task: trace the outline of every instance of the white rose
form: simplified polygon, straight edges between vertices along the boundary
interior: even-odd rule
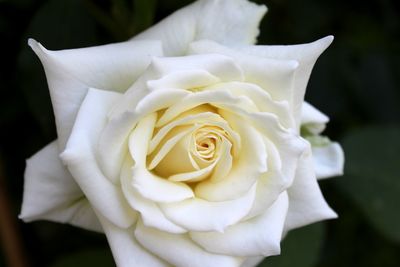
[[[289,230],[317,221],[336,217],[323,198],[317,182],[317,176],[322,178],[341,174],[343,165],[343,154],[339,145],[319,136],[327,121],[327,117],[303,101],[306,85],[316,59],[334,38],[328,37],[309,44],[289,46],[252,46],[258,31],[258,24],[267,8],[242,0],[202,0],[178,11],[158,24],[127,42],[81,49],[49,51],[32,39],[29,43],[44,65],[56,118],[58,138],[27,161],[24,198],[21,216],[25,221],[44,219],[62,222],[105,233],[118,267],[189,266],[254,266],[261,257],[279,254],[281,237]],[[305,134],[300,136],[300,126]]]

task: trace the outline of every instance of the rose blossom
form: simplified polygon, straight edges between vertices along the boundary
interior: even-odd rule
[[[118,266],[154,267],[159,266],[254,266],[262,257],[279,254],[281,238],[291,229],[336,216],[326,203],[316,180],[341,174],[343,165],[343,154],[339,145],[320,135],[329,118],[303,100],[306,86],[313,66],[318,57],[329,45],[333,38],[329,36],[309,44],[286,46],[254,46],[259,23],[267,8],[242,0],[200,0],[176,12],[153,27],[126,42],[80,49],[49,51],[32,39],[28,43],[39,57],[45,69],[56,119],[58,138],[27,161],[24,197],[21,216],[25,221],[44,219],[67,223],[105,233]]]

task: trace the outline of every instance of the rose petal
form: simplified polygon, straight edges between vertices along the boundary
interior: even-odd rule
[[[70,137],[66,146],[66,150],[61,154],[61,158],[66,165],[80,187],[96,210],[116,225],[123,228],[128,227],[132,224],[135,219],[136,214],[130,207],[124,198],[121,189],[107,179],[103,174],[97,163],[95,152],[98,138],[107,120],[106,114],[111,107],[122,95],[116,93],[94,89],[90,89],[78,113],[77,118]]]
[[[180,181],[185,182],[197,182],[202,180],[206,178],[210,175],[218,161],[215,161],[214,163],[202,169],[190,172],[181,173],[174,175],[168,177],[168,180],[180,182]]]
[[[191,231],[214,231],[223,232],[226,227],[236,223],[248,214],[253,204],[256,190],[256,184],[251,187],[246,194],[236,199],[227,201],[215,202],[208,201],[198,198],[187,199],[187,200],[175,203],[160,204],[160,208],[166,216],[168,218],[175,223]]]
[[[302,106],[301,117],[301,127],[305,127],[309,133],[316,135],[321,133],[325,128],[326,124],[329,122],[329,118],[310,104],[306,102],[304,102]]]
[[[194,170],[188,155],[189,153],[188,148],[190,140],[190,134],[201,126],[195,125],[193,126],[180,127],[180,129],[175,129],[170,132],[167,136],[166,141],[161,144],[159,149],[154,152],[154,156],[151,160],[148,169],[151,170],[155,169],[162,177],[167,177],[176,173],[185,172]]]
[[[146,158],[149,144],[157,115],[153,113],[140,121],[131,135],[129,139],[129,145],[132,157],[135,162],[135,164],[132,170],[132,180],[131,184],[144,198],[155,201],[168,202],[173,202],[182,200],[193,196],[193,192],[190,187],[183,183],[168,181],[149,172],[146,167]]]
[[[162,90],[166,88],[190,89],[208,86],[216,83],[220,81],[220,79],[204,70],[180,70],[182,71],[177,71],[166,75],[159,79],[155,80],[151,80],[147,82],[147,87],[151,90]]]
[[[194,93],[188,95],[179,102],[169,107],[158,120],[156,127],[160,127],[167,123],[168,123],[182,113],[191,109],[199,106],[205,104],[209,104],[215,106],[218,104],[224,104],[232,106],[237,106],[248,111],[255,111],[258,109],[251,100],[245,96],[241,96],[237,97],[232,95],[228,90],[221,89],[219,90],[207,90]]]
[[[157,113],[152,113],[141,119],[129,137],[129,145],[128,143],[130,154],[136,165],[144,168],[146,165],[147,153],[149,145],[150,140],[153,134],[154,127],[157,117]]]
[[[231,154],[232,144],[227,141],[223,142],[222,142],[219,154],[214,171],[211,176],[210,179],[211,182],[218,182],[226,178],[231,170],[232,168],[233,162],[233,158]]]
[[[190,198],[194,196],[192,189],[187,185],[183,183],[170,181],[155,175],[151,173],[145,169],[139,166],[135,166],[132,171],[133,172],[132,177],[132,184],[140,194],[143,197],[149,200],[166,203],[180,201]]]
[[[164,231],[171,233],[183,233],[187,232],[186,230],[167,219],[158,206],[155,202],[146,199],[142,197],[131,183],[132,177],[131,167],[134,163],[128,156],[121,170],[121,186],[125,197],[133,209],[139,211],[144,224],[148,227],[153,227],[158,229]]]
[[[134,226],[127,229],[123,229],[118,227],[114,225],[110,222],[104,217],[99,214],[99,218],[102,225],[104,229],[107,239],[112,251],[114,259],[118,267],[133,267],[131,266],[140,267],[169,267],[170,265],[161,259],[155,256],[142,247],[135,238],[134,233]]]
[[[221,110],[220,113],[228,122],[234,131],[238,133],[241,138],[241,150],[229,174],[223,179],[217,182],[207,180],[200,183],[196,186],[195,191],[196,196],[211,201],[222,201],[231,200],[243,195],[250,189],[263,173],[267,171],[267,155],[265,146],[261,135],[250,125],[235,114]]]
[[[27,160],[27,166],[25,172],[25,178],[23,202],[20,218],[27,222],[40,219],[44,219],[64,223],[68,223],[76,226],[95,231],[102,232],[101,226],[90,204],[79,187],[74,180],[59,158],[58,144],[55,140],[33,156]]]
[[[292,130],[286,130],[280,126],[276,116],[266,113],[247,113],[249,114],[242,113],[242,117],[249,122],[253,123],[254,127],[264,135],[276,148],[279,152],[282,163],[281,170],[283,180],[286,187],[290,186],[293,181],[298,160],[298,159],[307,147],[308,142],[301,138],[297,133]],[[243,111],[237,110],[235,112],[241,112]]]
[[[294,124],[293,117],[291,116],[289,107],[287,101],[273,101],[271,97],[268,92],[264,90],[260,87],[255,84],[242,82],[226,82],[228,83],[223,83],[212,86],[206,88],[206,90],[227,90],[235,96],[239,97],[244,95],[250,99],[256,105],[260,112],[265,112],[269,113],[274,114],[279,118],[279,122],[286,128],[294,128]]]
[[[218,114],[204,110],[200,109],[197,109],[195,114],[184,114],[181,119],[176,119],[168,124],[162,127],[152,139],[150,143],[148,154],[152,153],[159,144],[172,129],[178,126],[187,125],[198,123],[204,123],[208,121],[221,121],[223,120]]]
[[[257,257],[252,257],[246,258],[246,259],[242,264],[240,267],[253,267],[258,266],[259,262],[260,264],[261,262],[264,258],[263,256],[255,256]]]
[[[98,159],[102,170],[111,181],[116,182],[119,177],[119,173],[125,156],[127,152],[127,144],[129,135],[132,130],[141,119],[149,114],[167,107],[180,100],[189,93],[185,91],[176,89],[174,90],[158,90],[146,95],[138,91],[137,99],[135,99],[130,103],[126,102],[126,99],[132,100],[124,94],[123,99],[117,104],[109,114],[109,120],[101,134],[98,146]],[[116,107],[125,109],[122,113],[114,112]]]
[[[266,7],[257,5],[248,1],[242,0],[224,0],[220,1],[212,0],[199,1],[179,10],[149,29],[134,37],[133,40],[143,39],[144,40],[161,40],[163,44],[165,53],[169,56],[185,54],[188,46],[192,41],[202,39],[210,39],[228,45],[237,45],[254,43],[259,32],[258,27],[260,21],[266,11]]]
[[[300,227],[322,220],[336,218],[337,216],[335,212],[329,207],[324,198],[318,185],[314,170],[310,146],[308,146],[307,150],[304,152],[299,160],[298,166],[296,172],[296,176],[291,187],[287,190],[289,197],[289,208],[286,222],[285,223],[285,231]]]
[[[221,54],[202,54],[200,55],[190,55],[182,57],[154,57],[152,61],[151,68],[155,75],[161,78],[174,73],[185,71],[205,71],[223,81],[242,81],[244,78],[242,70],[233,59]]]
[[[283,192],[270,208],[261,215],[252,219],[228,227],[223,233],[211,232],[202,233],[200,232],[190,232],[190,237],[198,244],[211,253],[216,253],[240,257],[257,256],[261,255],[266,256],[276,255],[280,253],[280,245],[284,223],[288,208],[288,197],[286,192]]]
[[[244,72],[245,81],[259,85],[271,95],[272,99],[278,101],[285,100],[289,102],[292,108],[294,91],[293,84],[295,76],[295,72],[299,64],[294,60],[272,59],[255,56],[244,53],[221,45],[215,42],[209,41],[198,41],[191,44],[189,52],[191,54],[216,53],[228,56],[234,59]]]
[[[102,88],[114,91],[124,91],[138,78],[150,63],[151,55],[162,55],[161,43],[156,41],[145,41],[127,42],[87,48],[55,51],[46,50],[41,44],[32,39],[29,39],[29,44],[41,60],[45,70],[53,105],[56,121],[58,137],[58,141],[61,149],[64,148],[73,126],[79,108],[87,92],[88,88]]]
[[[315,174],[318,179],[322,179],[331,177],[341,175],[343,174],[344,162],[344,153],[341,147],[338,143],[334,142],[324,146],[313,146],[312,149]]]
[[[170,264],[177,267],[203,267],[207,266],[230,267],[239,267],[243,260],[242,259],[229,256],[214,254],[207,252],[194,243],[187,235],[182,235],[172,234],[160,231],[153,228],[145,227],[141,221],[139,221],[135,231],[135,236],[141,245]]]
[[[279,196],[286,188],[285,180],[280,172],[274,171],[269,171],[264,174],[259,178],[257,186],[256,196],[253,205],[247,216],[241,221],[245,221],[259,215],[263,213],[270,208],[270,207],[276,200]]]
[[[333,41],[333,36],[328,36],[314,42],[306,44],[293,45],[259,46],[251,46],[238,48],[243,52],[254,55],[254,56],[278,59],[295,60],[299,62],[299,66],[296,71],[294,83],[293,108],[293,114],[295,117],[297,122],[299,124],[302,105],[307,84],[313,67],[317,59],[322,53]]]

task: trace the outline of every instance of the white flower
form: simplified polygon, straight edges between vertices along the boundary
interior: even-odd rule
[[[262,257],[279,254],[281,237],[290,229],[337,216],[326,203],[318,186],[317,177],[324,178],[340,174],[343,166],[343,154],[340,146],[319,135],[329,119],[303,100],[306,86],[314,63],[333,38],[327,37],[309,44],[289,46],[254,46],[258,24],[267,8],[241,0],[201,0],[179,11],[127,42],[81,49],[49,51],[32,39],[29,44],[43,62],[49,86],[57,124],[58,138],[27,161],[24,198],[21,216],[25,221],[44,219],[68,223],[88,229],[105,232],[119,267],[194,266],[254,266]]]

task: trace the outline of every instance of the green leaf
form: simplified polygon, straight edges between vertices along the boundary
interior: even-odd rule
[[[68,267],[85,266],[108,267],[114,267],[115,265],[111,254],[109,250],[97,249],[99,250],[89,250],[71,254],[64,257],[59,260],[55,263],[50,266],[52,267]]]
[[[95,37],[95,24],[87,12],[80,0],[50,0],[43,5],[38,11],[32,20],[25,35],[23,46],[18,59],[17,74],[19,87],[22,89],[29,108],[35,118],[40,124],[44,134],[49,138],[54,136],[54,120],[52,116],[52,110],[44,72],[39,60],[27,44],[27,38],[35,38],[46,47],[51,50],[88,46],[96,44]]]
[[[345,177],[337,179],[337,184],[359,207],[363,212],[370,223],[386,237],[390,240],[400,242],[400,214],[399,210],[400,196],[400,127],[396,126],[374,126],[366,128],[359,129],[349,133],[344,139],[342,143],[345,151],[346,158]]]
[[[322,222],[291,231],[289,233],[282,243],[281,248],[281,255],[267,258],[258,266],[260,267],[313,267],[318,261],[324,238],[324,226]]]

